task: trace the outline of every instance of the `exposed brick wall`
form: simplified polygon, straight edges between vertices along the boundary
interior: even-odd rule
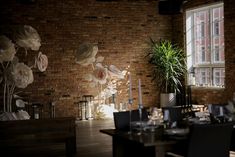
[[[90,87],[88,82],[82,77],[86,74],[92,71],[92,66],[84,67],[75,63],[75,51],[79,44],[86,42],[90,42],[98,45],[99,49],[97,56],[105,56],[104,65],[114,64],[121,70],[126,70],[132,72],[134,107],[137,107],[138,101],[137,97],[138,93],[138,79],[142,79],[143,102],[145,107],[159,104],[159,93],[154,82],[151,81],[151,67],[148,63],[145,50],[149,35],[155,39],[165,38],[170,39],[172,34],[171,17],[159,15],[157,7],[158,1],[154,0],[130,1],[125,0],[105,2],[93,0],[37,0],[35,4],[28,5],[26,4],[20,4],[18,0],[0,1],[0,14],[1,32],[7,32],[8,27],[14,25],[22,25],[26,24],[36,28],[42,39],[42,45],[40,50],[48,56],[49,64],[47,71],[43,73],[34,70],[34,75],[35,81],[24,90],[22,94],[28,94],[31,101],[37,101],[46,104],[53,100],[56,100],[56,116],[67,116],[76,115],[76,109],[75,104],[83,94],[90,94],[97,96],[98,92],[97,88]],[[119,81],[118,92],[116,99],[116,103],[127,102],[128,98],[128,87],[127,83],[128,77],[126,76],[123,80]],[[37,52],[30,52],[29,58],[34,56]]]
[[[92,0],[37,0],[35,4],[30,5],[20,4],[18,0],[0,1],[0,23],[1,33],[8,32],[9,26],[28,24],[37,29],[42,39],[42,45],[40,50],[48,56],[49,64],[47,71],[43,73],[34,70],[35,81],[24,90],[22,94],[29,95],[30,101],[38,101],[47,104],[52,100],[56,100],[56,116],[76,116],[76,103],[83,94],[91,94],[97,97],[98,89],[90,87],[88,82],[82,77],[92,71],[92,67],[83,67],[75,63],[75,51],[79,44],[86,42],[90,42],[98,45],[99,49],[97,56],[105,56],[103,64],[108,65],[112,64],[123,70],[131,71],[132,75],[134,102],[134,107],[137,107],[138,101],[137,97],[138,93],[138,78],[142,80],[143,103],[146,107],[159,104],[159,92],[155,83],[151,81],[151,67],[148,63],[144,49],[149,36],[155,39],[171,39],[180,45],[184,46],[184,14],[169,16],[158,14],[157,6],[158,0],[152,0],[130,1],[123,0],[107,2]],[[201,88],[193,89],[193,100],[199,103],[203,103],[224,102],[231,98],[235,88],[234,77],[235,70],[234,65],[235,37],[233,29],[235,24],[235,0],[227,0],[224,2],[225,18],[225,47],[226,69],[226,86],[224,90],[205,89]],[[124,80],[119,81],[116,103],[127,102],[128,94],[127,75]],[[215,2],[215,0],[194,0],[188,2],[184,9],[198,6]],[[30,52],[25,61],[31,61],[36,52]]]

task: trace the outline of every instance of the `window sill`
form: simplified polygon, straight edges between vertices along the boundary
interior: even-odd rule
[[[220,87],[206,86],[191,86],[192,89],[202,89],[215,90],[223,90],[226,88],[224,87]]]

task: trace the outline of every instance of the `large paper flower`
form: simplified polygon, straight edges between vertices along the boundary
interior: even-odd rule
[[[38,57],[37,56],[35,63],[36,61],[37,68],[38,66],[39,71],[43,72],[47,69],[48,63],[48,59],[46,55],[44,54],[41,53],[43,52],[39,52]]]
[[[97,65],[96,63],[95,70],[93,72],[93,79],[96,83],[97,82],[101,84],[105,84],[106,83],[107,75],[107,69],[102,66],[102,65],[98,63]]]
[[[32,27],[28,25],[24,25],[23,27],[19,27],[17,31],[16,30],[14,37],[15,35],[15,40],[18,46],[23,47],[27,49],[30,49],[35,51],[39,50],[39,49],[41,45],[41,40],[39,35],[37,31]]]
[[[17,64],[13,66],[13,70],[12,73],[13,77],[16,87],[21,88],[25,88],[30,84],[33,82],[34,78],[33,79],[33,74],[32,70],[28,66],[23,63],[17,63]]]
[[[0,62],[8,61],[12,61],[16,53],[16,51],[14,45],[11,41],[10,39],[5,36],[1,35],[3,36],[0,36]]]
[[[98,46],[88,43],[84,43],[80,45],[76,52],[76,63],[80,64],[81,65],[86,66],[93,63],[96,60],[95,57],[98,51]]]

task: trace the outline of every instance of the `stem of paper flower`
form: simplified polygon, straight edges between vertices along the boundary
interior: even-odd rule
[[[10,99],[9,97],[10,101],[9,99],[10,113],[12,110],[12,101],[15,88],[15,83],[13,83],[13,85],[11,87],[9,95]]]
[[[6,112],[11,112],[12,110],[11,102],[12,103],[13,94],[15,87],[15,82],[14,84],[10,86],[10,85],[7,79],[6,72],[8,67],[10,63],[11,62],[6,62],[8,63],[4,66],[3,62],[2,65],[1,63],[3,70],[4,82],[3,93],[4,91],[3,96],[3,111]]]
[[[5,73],[5,69],[6,69],[3,63],[1,63],[3,71],[3,73],[4,79],[3,77],[4,85],[4,89],[3,93],[4,91],[3,95],[4,93],[3,98],[3,102],[4,108],[3,109],[5,113],[6,109],[6,96],[7,84],[6,83],[7,79]]]
[[[6,77],[4,77],[4,92],[3,90],[4,94],[3,100],[4,108],[4,112],[6,112]]]

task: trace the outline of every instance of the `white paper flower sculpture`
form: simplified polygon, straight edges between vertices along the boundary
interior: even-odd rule
[[[106,82],[108,72],[107,74],[107,68],[104,68],[99,62],[98,65],[97,63],[93,72],[93,79],[96,83],[97,82],[101,84],[105,84]]]
[[[32,70],[28,66],[23,63],[17,63],[17,64],[13,66],[13,70],[12,73],[13,77],[16,87],[21,88],[25,88],[30,84],[33,82],[34,78],[33,79],[33,74]]]
[[[0,61],[1,63],[5,61],[12,61],[16,53],[16,51],[14,45],[11,41],[10,39],[3,35],[1,35],[0,38]]]
[[[39,70],[39,71],[43,72],[47,69],[48,63],[48,59],[46,55],[44,54],[41,53],[43,52],[39,52],[38,56],[35,61],[37,66]]]
[[[15,39],[17,45],[26,49],[30,49],[36,51],[38,51],[41,45],[41,39],[37,31],[32,27],[28,25],[24,25],[23,27],[18,27],[18,29],[15,33],[14,35]]]
[[[80,64],[81,65],[86,66],[95,62],[95,57],[98,51],[98,46],[88,43],[84,43],[80,45],[76,52],[76,63]]]
[[[110,65],[108,69],[108,72],[111,78],[115,78],[122,79],[124,78],[124,76],[122,72],[123,71],[121,71],[114,65]]]

